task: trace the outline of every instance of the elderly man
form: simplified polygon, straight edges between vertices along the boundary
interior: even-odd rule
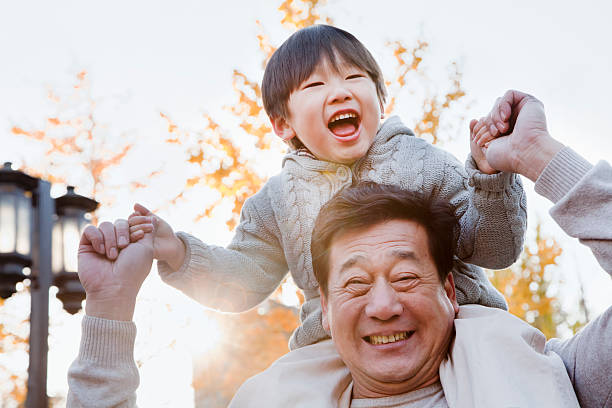
[[[322,210],[314,234],[313,256],[315,269],[322,290],[323,320],[333,339],[329,344],[337,349],[352,375],[345,381],[342,367],[325,367],[339,373],[336,389],[338,400],[323,404],[316,402],[317,382],[306,372],[290,372],[282,358],[269,369],[308,380],[311,393],[287,402],[286,406],[419,407],[462,407],[481,406],[477,400],[467,404],[462,396],[470,382],[487,382],[481,372],[495,374],[498,380],[511,382],[517,379],[515,373],[505,373],[503,368],[482,361],[479,371],[460,360],[461,350],[453,350],[453,335],[472,335],[478,347],[496,347],[504,353],[503,332],[493,340],[478,339],[479,333],[464,333],[456,300],[452,274],[448,276],[446,264],[452,256],[453,223],[442,205],[426,203],[390,188],[370,185],[347,191]],[[605,270],[612,275],[612,168],[605,162],[592,166],[578,155],[551,138],[547,131],[542,104],[533,97],[511,90],[500,98],[489,116],[471,124],[474,144],[484,145],[482,152],[493,169],[518,172],[536,182],[536,191],[555,202],[551,214],[564,230],[590,247]],[[136,294],[150,266],[152,241],[147,238],[122,250],[118,259],[113,263],[96,254],[92,247],[98,238],[91,230],[82,237],[78,269],[88,296],[80,354],[69,372],[69,406],[131,406],[138,375],[133,360],[134,327],[131,319]],[[568,341],[552,340],[540,346],[543,355],[556,356],[564,363],[569,391],[573,387],[581,407],[608,407],[612,397],[612,354],[607,346],[612,335],[612,308],[608,310]],[[243,398],[259,385],[256,377],[245,384],[232,404],[239,407],[253,405]],[[308,356],[308,347],[303,347],[304,359],[320,366],[330,362],[325,355]],[[491,140],[495,136],[509,131],[510,135]],[[458,377],[467,377],[468,383],[459,381]],[[124,306],[116,308],[117,300]]]

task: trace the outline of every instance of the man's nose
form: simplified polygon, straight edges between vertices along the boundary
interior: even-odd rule
[[[368,303],[365,310],[366,316],[380,320],[389,320],[395,316],[399,316],[403,311],[403,306],[399,299],[397,292],[394,290],[388,282],[376,282],[370,291],[369,296]]]

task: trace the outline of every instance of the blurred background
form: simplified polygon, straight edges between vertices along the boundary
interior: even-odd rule
[[[135,201],[151,207],[177,230],[189,231],[209,243],[224,245],[230,241],[243,202],[280,168],[285,147],[272,133],[262,106],[259,86],[266,60],[294,30],[316,23],[333,24],[356,35],[374,55],[384,72],[390,96],[386,108],[387,117],[396,113],[420,136],[452,152],[463,162],[468,152],[468,120],[486,115],[496,98],[512,87],[532,94],[545,103],[551,133],[592,161],[612,159],[610,109],[612,58],[609,1],[528,1],[498,2],[470,0],[425,2],[340,0],[178,1],[83,2],[71,0],[0,3],[0,159],[29,174],[52,181],[52,196],[64,195],[67,185],[75,185],[77,192],[101,202],[92,222],[128,216]],[[297,324],[297,311],[303,297],[287,279],[269,300],[245,314],[231,315],[209,311],[161,282],[154,269],[140,293],[135,319],[137,325],[136,358],[142,376],[137,403],[147,407],[181,406],[208,407],[226,406],[239,384],[288,351],[287,340]],[[526,247],[518,263],[506,270],[488,272],[491,279],[507,297],[511,312],[540,328],[549,337],[567,337],[611,305],[612,282],[578,242],[565,236],[548,216],[549,202],[532,194],[532,183],[525,179],[529,208],[529,228]],[[29,282],[19,283],[17,293],[0,304],[0,407],[19,407],[25,401],[28,357]],[[64,311],[52,288],[50,299],[48,390],[51,406],[64,406],[67,389],[66,372],[78,349],[82,311],[73,316]]]

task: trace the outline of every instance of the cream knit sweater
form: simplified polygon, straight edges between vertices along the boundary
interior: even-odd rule
[[[465,168],[450,154],[417,137],[395,116],[384,122],[367,154],[351,166],[319,160],[311,156],[292,152],[285,156],[281,173],[269,180],[259,192],[247,200],[242,210],[241,220],[233,240],[227,248],[209,245],[186,233],[179,233],[187,248],[184,265],[176,272],[163,262],[158,267],[162,279],[204,305],[223,311],[238,312],[252,308],[269,296],[289,271],[298,287],[304,291],[305,301],[301,309],[301,324],[291,338],[290,348],[295,349],[329,337],[322,327],[318,286],[312,270],[310,243],[314,221],[320,209],[334,194],[356,182],[364,180],[397,185],[404,189],[439,198],[452,204],[460,224],[458,239],[458,256],[462,261],[490,268],[503,268],[513,263],[521,252],[526,224],[526,201],[520,178],[510,173],[486,175],[478,171],[472,159],[468,159]],[[474,303],[506,309],[505,300],[488,281],[481,268],[466,264],[458,260],[453,271],[460,304]]]

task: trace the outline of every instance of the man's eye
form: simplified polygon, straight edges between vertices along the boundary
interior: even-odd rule
[[[346,285],[362,285],[366,283],[362,280],[358,279],[352,279],[346,283],[348,284]]]
[[[401,276],[394,280],[394,285],[395,285],[399,288],[407,288],[411,287],[417,283],[417,277],[413,275],[403,275],[405,276]]]
[[[313,82],[311,83],[310,83],[304,86],[303,89],[305,89],[317,86],[323,85],[323,83],[321,82]]]
[[[370,286],[365,281],[356,279],[352,279],[346,283],[345,288],[348,292],[355,296],[359,296],[364,295],[368,292]]]

